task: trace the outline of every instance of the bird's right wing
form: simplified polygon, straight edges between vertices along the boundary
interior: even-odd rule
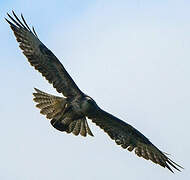
[[[141,133],[133,127],[130,125],[121,120],[106,112],[100,109],[92,116],[88,118],[92,120],[92,122],[93,122],[106,132],[119,146],[120,144],[122,148],[126,149],[126,148],[130,151],[135,150],[135,154],[136,154],[140,157],[142,157],[155,163],[167,168],[172,172],[174,171],[170,168],[172,167],[180,171],[181,166],[180,166],[167,157],[166,155],[155,146]]]
[[[16,16],[14,12],[13,13],[14,18],[12,17],[8,14],[8,15],[11,20],[12,21],[10,21],[6,19],[14,33],[21,49],[22,49],[24,54],[27,58],[31,65],[43,75],[54,87],[60,93],[67,97],[71,97],[79,95],[82,93],[73,80],[67,72],[63,66],[53,53],[39,40],[37,35],[33,27],[33,32],[26,23],[22,15],[21,16],[23,22]]]

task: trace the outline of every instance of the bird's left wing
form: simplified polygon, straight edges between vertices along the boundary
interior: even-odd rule
[[[11,21],[5,18],[6,20],[9,24],[15,35],[20,47],[23,51],[23,53],[27,58],[31,65],[37,70],[55,87],[57,91],[67,97],[71,97],[79,95],[82,93],[60,62],[52,52],[39,40],[34,28],[30,29],[22,15],[21,14],[22,21],[19,19],[13,11],[13,14],[14,18],[8,14],[8,15],[11,20]]]
[[[120,144],[122,148],[126,149],[126,148],[130,151],[135,150],[135,154],[136,154],[140,157],[142,157],[155,163],[167,168],[172,172],[174,171],[170,168],[172,167],[179,171],[182,167],[177,164],[167,157],[166,154],[161,151],[155,146],[141,133],[133,127],[130,125],[121,120],[106,112],[100,109],[93,115],[88,118],[92,120],[92,122],[93,122],[106,132],[119,146]]]

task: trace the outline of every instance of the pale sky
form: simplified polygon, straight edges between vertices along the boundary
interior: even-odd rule
[[[0,141],[1,147],[0,180],[39,180],[43,179],[70,180],[125,179],[184,180],[190,178],[189,170],[190,155],[189,131],[190,123],[190,52],[190,20],[190,1],[184,0],[162,0],[158,1],[142,0],[129,1],[125,0],[96,0],[92,1],[82,0],[39,1],[35,0],[0,0],[0,46],[1,52],[0,56],[1,98],[0,104],[1,112]],[[98,127],[89,120],[89,124],[95,136],[86,138],[60,132],[54,129],[45,117],[41,115],[32,100],[33,87],[36,87],[46,92],[59,95],[47,81],[36,71],[29,64],[19,48],[14,36],[4,18],[7,12],[11,13],[11,9],[15,11],[17,15],[23,14],[28,24],[34,26],[40,39],[60,60],[82,91],[94,98],[98,105],[105,110],[137,128],[142,133],[155,145],[163,151],[169,153],[171,159],[185,167],[184,171],[171,174],[168,170],[136,156],[134,152],[130,153],[118,146]]]

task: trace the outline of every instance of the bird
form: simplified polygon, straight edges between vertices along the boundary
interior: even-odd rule
[[[62,132],[71,133],[75,135],[79,135],[86,137],[87,135],[94,136],[88,124],[88,120],[90,120],[106,132],[110,138],[116,142],[116,144],[129,151],[134,151],[136,155],[168,169],[174,174],[174,169],[180,172],[183,167],[173,161],[169,158],[167,153],[165,153],[158,148],[146,137],[139,131],[131,125],[100,108],[95,101],[95,100],[81,91],[72,78],[58,59],[39,39],[34,27],[30,28],[27,24],[22,14],[20,20],[13,10],[12,12],[12,17],[8,12],[7,14],[9,18],[4,18],[9,24],[23,53],[31,65],[42,74],[49,83],[53,85],[57,92],[62,94],[61,97],[52,95],[35,88],[34,96],[33,100],[37,103],[36,107],[40,109],[40,113],[46,116],[46,118],[50,120],[50,124],[56,129]]]

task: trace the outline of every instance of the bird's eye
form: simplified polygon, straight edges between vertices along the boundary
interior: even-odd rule
[[[86,99],[87,103],[92,104],[93,101],[90,97],[86,97]]]
[[[93,101],[90,99],[88,99],[87,102],[90,103]]]

